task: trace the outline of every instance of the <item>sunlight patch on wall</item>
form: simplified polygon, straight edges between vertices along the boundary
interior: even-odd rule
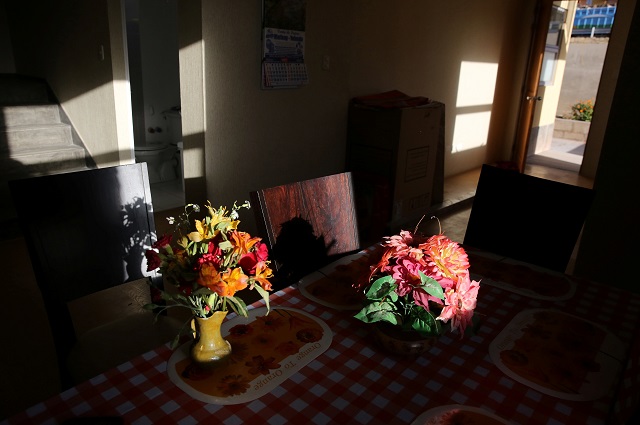
[[[483,112],[463,114],[458,114],[455,119],[452,149],[452,154],[486,145],[489,127],[491,112],[487,112]]]
[[[497,63],[468,62],[464,60],[461,64],[456,105],[456,113],[453,136],[452,153],[464,151],[486,145],[492,106],[494,98],[498,67]]]

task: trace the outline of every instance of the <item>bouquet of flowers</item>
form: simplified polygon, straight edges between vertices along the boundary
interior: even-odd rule
[[[225,207],[213,208],[210,203],[205,206],[209,214],[202,220],[194,220],[194,228],[189,221],[190,214],[200,212],[198,204],[188,204],[177,220],[168,216],[169,223],[175,225],[177,238],[175,245],[171,244],[174,235],[163,235],[146,253],[148,271],[159,269],[165,283],[174,286],[174,291],[160,291],[158,295],[168,305],[148,304],[146,308],[160,311],[175,306],[181,306],[190,309],[194,317],[207,318],[217,311],[226,311],[230,309],[239,315],[247,317],[247,308],[245,302],[235,294],[246,289],[258,291],[269,309],[269,293],[271,286],[269,279],[273,274],[269,266],[267,246],[259,238],[238,230],[238,210],[251,207],[248,201],[239,206],[235,203],[229,213]]]
[[[439,336],[442,332],[441,322],[446,323],[451,321],[450,326],[452,331],[458,330],[463,335],[466,327],[471,323],[480,283],[470,279],[468,257],[464,249],[441,233],[427,238],[418,234],[402,230],[399,235],[385,237],[384,248],[381,260],[373,266],[364,287],[365,295],[365,305],[355,317],[367,323],[383,321],[399,326],[405,330],[414,330],[425,336]]]

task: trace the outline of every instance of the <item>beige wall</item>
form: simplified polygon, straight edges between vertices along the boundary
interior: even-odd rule
[[[346,113],[349,96],[348,85],[348,50],[351,27],[353,22],[350,3],[337,0],[307,2],[306,37],[305,55],[311,84],[297,89],[262,90],[260,82],[261,36],[261,1],[238,2],[233,0],[202,1],[205,96],[205,142],[207,194],[212,203],[229,205],[235,200],[244,201],[252,190],[343,171],[345,163]],[[331,56],[330,71],[321,71],[322,54]]]
[[[231,0],[202,1],[202,47],[204,62],[204,137],[207,195],[214,204],[228,204],[246,198],[251,190],[343,171],[345,163],[348,101],[352,97],[395,89],[441,101],[446,105],[446,139],[445,174],[450,175],[476,168],[485,161],[510,159],[520,88],[526,62],[530,23],[521,21],[523,16],[533,17],[534,0],[515,3],[507,0],[493,0],[486,2],[428,2],[421,0],[404,1],[403,7],[392,7],[384,0],[328,1],[307,1],[305,60],[310,77],[310,84],[297,89],[265,90],[260,89],[260,37],[261,1],[239,2]],[[459,144],[466,144],[466,136],[481,145],[452,153],[455,132]],[[460,98],[480,96],[480,103],[460,103]],[[330,70],[322,70],[322,56],[330,56]],[[185,70],[190,64],[181,63],[181,78],[185,79]],[[481,116],[469,124],[468,116]],[[188,112],[183,110],[183,119],[188,120]]]
[[[391,8],[387,1],[355,1],[355,16],[351,57],[350,92],[354,96],[395,89],[414,95],[425,96],[444,103],[446,107],[445,142],[445,177],[481,166],[482,162],[509,159],[514,135],[517,109],[527,56],[534,2],[529,0],[520,2],[497,0],[478,2],[438,2],[415,0],[403,2],[403,6]],[[478,94],[478,100],[465,101]],[[459,145],[471,148],[460,150]]]

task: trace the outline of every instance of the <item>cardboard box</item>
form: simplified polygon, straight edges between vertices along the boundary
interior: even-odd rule
[[[353,172],[356,195],[359,200],[360,220],[364,228],[371,225],[380,227],[380,219],[387,219],[387,228],[394,229],[398,226],[413,220],[418,221],[429,209],[433,203],[442,202],[444,143],[444,104],[433,101],[421,106],[401,108],[372,108],[352,102],[349,111],[349,120],[347,169]],[[387,211],[386,217],[371,218],[375,198],[379,201],[387,198],[385,205],[377,205]]]

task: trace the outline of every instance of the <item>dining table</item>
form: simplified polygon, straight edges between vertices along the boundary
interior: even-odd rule
[[[413,424],[465,423],[445,420],[444,412],[482,412],[485,420],[472,423],[519,424],[624,424],[635,413],[640,397],[640,295],[621,288],[553,272],[468,247],[471,277],[480,283],[473,323],[464,334],[444,333],[427,352],[412,357],[388,353],[375,342],[371,325],[356,319],[359,299],[335,298],[339,287],[346,291],[349,273],[364,273],[377,246],[339,260],[270,295],[270,322],[261,313],[247,319],[229,313],[224,334],[237,337],[248,330],[247,323],[260,317],[264,325],[306,323],[319,331],[306,333],[308,344],[277,360],[278,365],[225,395],[208,392],[197,382],[206,382],[208,378],[189,377],[184,350],[162,345],[6,419],[0,424],[62,424],[80,419],[130,424]],[[263,300],[250,304],[250,312],[264,312]],[[269,339],[263,331],[259,343],[269,344]]]

